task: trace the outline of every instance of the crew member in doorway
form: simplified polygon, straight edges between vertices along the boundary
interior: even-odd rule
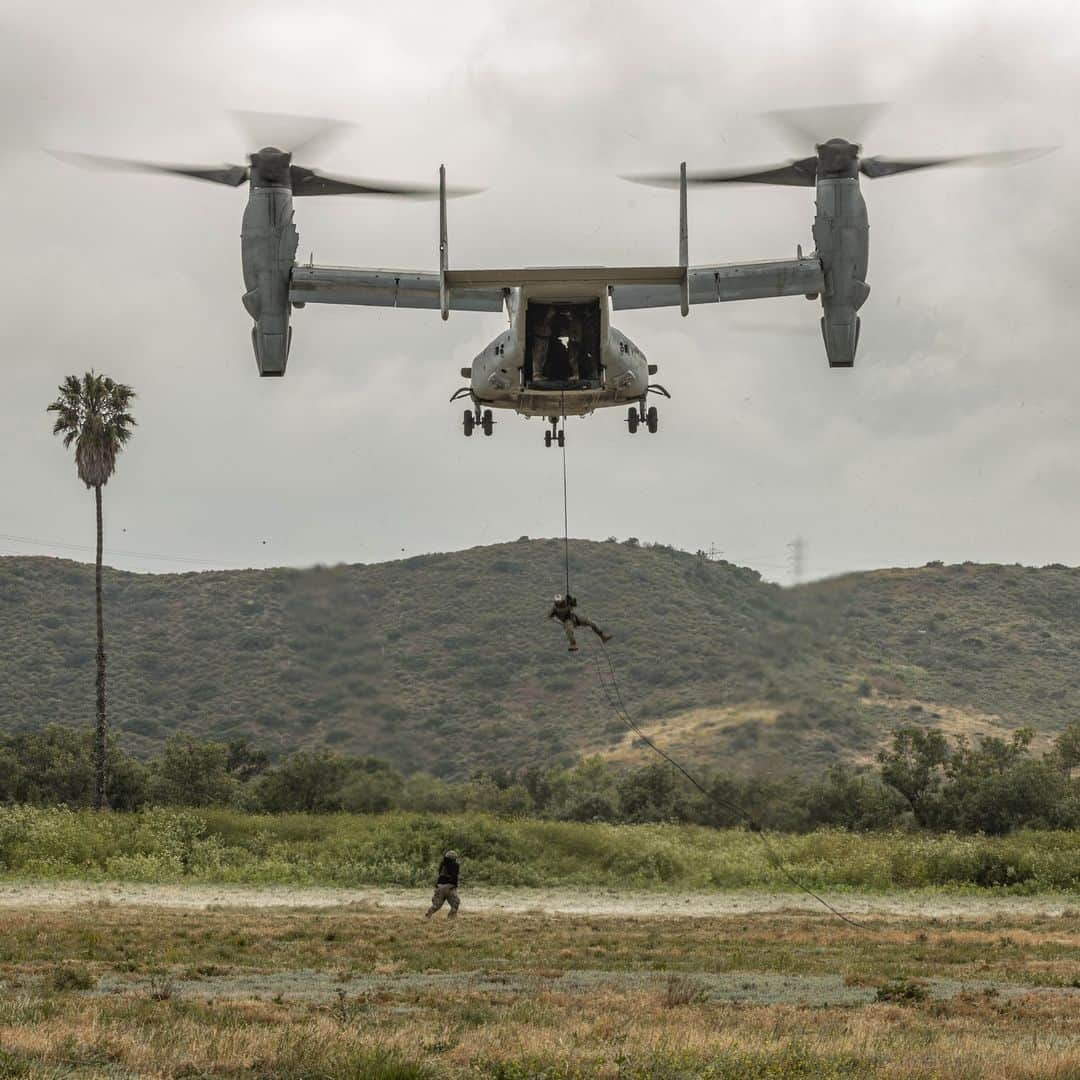
[[[549,354],[554,326],[555,313],[554,309],[548,309],[533,329],[531,360],[532,378],[533,382],[542,382],[550,379],[552,375],[549,365]]]
[[[446,902],[449,906],[448,918],[452,919],[456,917],[460,904],[457,889],[460,869],[457,852],[447,849],[440,864],[431,904],[424,917],[430,919]]]
[[[567,321],[568,379],[572,382],[579,382],[582,378],[582,368],[581,361],[583,350],[583,338],[584,332],[583,319],[575,310],[569,314]]]
[[[611,639],[612,635],[605,632],[587,617],[579,614],[574,610],[577,604],[576,598],[569,594],[565,596],[559,594],[554,597],[553,607],[549,613],[549,618],[557,618],[562,622],[569,644],[569,651],[579,651],[574,632],[575,627],[586,627],[592,629],[604,644]]]

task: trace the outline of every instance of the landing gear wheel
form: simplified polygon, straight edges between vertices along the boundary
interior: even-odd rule
[[[560,430],[557,435],[557,441],[559,447],[565,447],[565,432],[562,430]]]
[[[651,433],[656,433],[658,426],[658,412],[656,406],[650,406],[647,411],[645,419],[648,431]]]
[[[483,412],[481,424],[484,435],[490,437],[493,433],[493,427],[494,423],[492,411],[489,409]]]
[[[472,436],[475,425],[475,417],[472,410],[465,410],[463,417],[463,432],[466,437]]]
[[[552,444],[552,432],[549,430],[544,432],[544,441],[546,447],[550,448]]]
[[[628,411],[627,419],[628,429],[630,434],[636,433],[639,423],[639,415],[637,407],[631,407]]]

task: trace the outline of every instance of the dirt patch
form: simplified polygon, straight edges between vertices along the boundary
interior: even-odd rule
[[[292,970],[275,972],[238,972],[215,978],[169,978],[169,996],[221,1000],[248,1000],[269,999],[322,1002],[380,994],[403,998],[428,993],[479,994],[487,997],[530,996],[543,992],[575,996],[605,992],[661,994],[672,976],[662,971],[569,970],[551,978],[523,973],[497,974],[481,971],[431,972],[384,975],[352,972],[345,976],[314,970]],[[765,972],[697,973],[678,977],[688,986],[693,1002],[742,1002],[763,1005],[780,1004],[825,1007],[869,1004],[877,998],[877,987],[855,985],[838,975],[780,974]],[[1080,989],[1049,988],[989,981],[933,978],[921,982],[927,996],[945,1001],[960,994],[988,993],[1004,999],[1047,993],[1080,999]],[[90,992],[96,995],[132,994],[146,997],[160,992],[161,978],[110,976],[103,977]]]
[[[878,708],[901,714],[907,722],[935,729],[952,738],[962,736],[971,739],[982,736],[1008,738],[1017,725],[1007,721],[997,714],[986,713],[971,707],[956,706],[917,698],[893,697],[875,694],[871,697],[859,697],[859,704],[865,707]],[[1041,732],[1032,743],[1034,751],[1043,752],[1049,750],[1053,744],[1053,736]],[[887,740],[882,740],[882,746],[886,745]]]
[[[730,707],[699,708],[667,717],[663,720],[640,724],[641,729],[650,737],[662,737],[667,748],[676,751],[692,748],[698,751],[715,739],[716,735],[725,730],[748,722],[764,726],[774,724],[782,711],[773,707],[743,704]],[[640,761],[641,747],[636,745],[638,736],[628,731],[613,745],[609,742],[589,748],[584,752],[598,754],[605,759],[613,762],[636,763]]]
[[[382,888],[342,889],[330,887],[169,885],[69,882],[17,882],[0,884],[0,908],[69,909],[98,905],[202,909],[225,908],[344,908],[424,911],[430,899],[430,889]],[[797,893],[750,891],[663,893],[599,890],[462,888],[463,913],[537,913],[561,915],[709,917],[786,911],[827,912],[810,897]],[[885,894],[827,894],[835,908],[849,915],[942,918],[1042,915],[1056,916],[1078,907],[1075,897],[1054,894],[1031,897],[984,894],[947,894],[915,891]]]

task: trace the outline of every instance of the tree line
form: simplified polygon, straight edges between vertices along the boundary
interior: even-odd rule
[[[873,767],[860,770],[834,764],[815,779],[742,777],[712,773],[701,777],[707,796],[696,790],[664,762],[623,769],[594,756],[574,765],[488,770],[461,782],[421,774],[405,775],[377,757],[345,755],[328,750],[300,750],[277,761],[248,741],[200,741],[180,733],[169,738],[159,756],[144,762],[124,753],[111,738],[106,746],[106,803],[119,812],[152,806],[223,807],[265,813],[379,813],[399,809],[439,813],[478,809],[502,816],[616,823],[685,822],[717,827],[747,826],[801,832],[827,826],[855,831],[913,829],[1001,835],[1019,828],[1077,828],[1080,818],[1080,728],[1078,721],[1059,734],[1048,753],[1033,752],[1034,731],[1023,727],[1007,737],[947,738],[938,731],[911,726],[895,731]],[[0,803],[81,807],[97,805],[97,734],[53,724],[41,731],[0,734]]]

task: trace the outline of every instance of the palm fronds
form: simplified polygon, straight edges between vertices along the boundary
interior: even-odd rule
[[[117,455],[130,439],[136,422],[129,410],[135,394],[131,387],[90,371],[83,376],[69,375],[59,387],[59,396],[46,410],[57,414],[53,429],[54,435],[62,435],[65,449],[75,443],[75,458],[78,475],[87,488],[104,486],[115,470]]]

